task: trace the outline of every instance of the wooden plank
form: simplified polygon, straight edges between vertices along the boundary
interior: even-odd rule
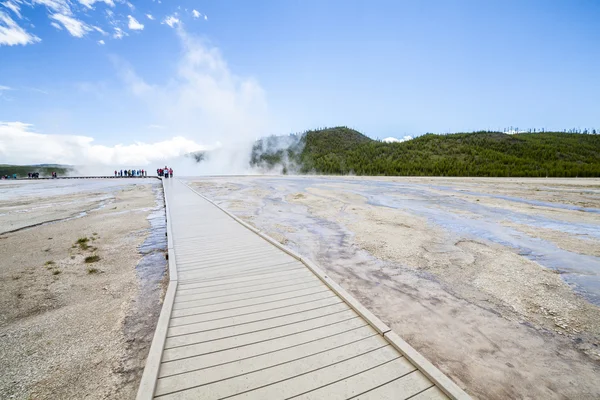
[[[341,381],[350,376],[358,374],[364,371],[382,365],[386,365],[399,358],[398,353],[390,346],[386,346],[375,350],[357,357],[347,359],[341,362],[337,362],[325,367],[311,372],[296,376],[290,379],[280,381],[276,383],[232,397],[232,399],[261,400],[259,399],[292,398],[308,391],[322,387]],[[319,397],[320,400],[325,397]]]
[[[444,400],[448,398],[438,387],[434,386],[422,392],[411,398],[411,400]]]
[[[300,290],[318,287],[324,287],[321,281],[311,281],[311,282],[284,287],[277,287],[248,293],[248,292],[237,294],[230,294],[226,296],[216,296],[208,298],[194,300],[180,301],[176,300],[173,309],[182,309],[211,304],[217,304],[221,302],[229,302],[239,300],[259,298],[275,294],[292,293]]]
[[[202,276],[202,274],[207,275],[220,272],[239,271],[247,270],[247,269],[272,267],[280,265],[290,264],[294,264],[298,267],[303,267],[303,265],[296,260],[288,258],[271,257],[271,258],[257,260],[253,260],[246,262],[235,261],[230,264],[225,264],[201,268],[202,267],[189,268],[185,270],[179,270],[180,274],[194,275],[198,275]]]
[[[178,293],[175,299],[175,303],[211,298],[226,297],[232,295],[248,293],[260,292],[264,290],[268,290],[274,287],[281,288],[292,287],[301,284],[313,282],[321,282],[317,278],[313,276],[280,280],[260,284],[250,285],[228,289],[224,289],[213,291],[209,291],[201,290],[198,292],[183,294]]]
[[[351,321],[347,326],[363,326],[364,322],[358,317],[345,315],[343,312],[330,316],[314,319],[291,325],[276,328],[265,331],[251,333],[218,340],[169,349],[165,349],[163,353],[163,361],[169,361],[203,354],[216,352],[235,347],[243,346],[249,344],[266,341],[286,336],[305,331],[313,330],[324,326],[346,321]]]
[[[356,329],[339,334],[301,344],[276,351],[271,351],[266,354],[258,355],[241,360],[200,369],[194,369],[174,376],[160,378],[157,384],[157,395],[168,393],[184,389],[190,386],[190,382],[197,386],[231,378],[259,370],[291,362],[307,356],[325,352],[376,336],[378,334],[374,330]]]
[[[276,271],[289,271],[305,268],[296,261],[290,262],[286,260],[279,261],[274,259],[272,263],[264,262],[260,264],[249,264],[243,267],[232,267],[212,270],[208,272],[198,271],[188,271],[180,273],[180,280],[188,282],[206,282],[218,279],[222,279],[230,277],[239,277],[253,275],[263,275],[266,273]]]
[[[357,320],[351,320],[332,324],[306,331],[296,333],[274,339],[232,348],[220,351],[172,361],[163,362],[161,368],[159,376],[161,377],[180,374],[185,372],[207,368],[242,360],[265,354],[271,354],[275,352],[315,341],[348,333],[352,336],[357,335],[361,337],[371,336],[377,332],[363,321]]]
[[[344,400],[374,389],[411,372],[416,370],[415,366],[403,357],[400,356],[388,362],[382,363],[370,368],[365,365],[363,369],[350,376],[342,378],[335,382],[323,385],[313,390],[304,392],[293,399],[301,400],[318,400],[322,399],[333,400]]]
[[[215,294],[220,293],[225,293],[229,290],[236,291],[236,290],[243,291],[248,290],[248,288],[261,287],[265,285],[273,285],[281,283],[298,282],[302,280],[311,280],[316,279],[313,274],[305,270],[301,270],[294,272],[290,272],[289,274],[269,279],[263,279],[260,283],[252,282],[244,282],[233,284],[219,286],[183,289],[180,288],[177,293],[177,297],[192,296],[190,295],[205,294],[211,297],[211,293]]]
[[[258,321],[266,320],[277,317],[289,315],[306,311],[318,309],[334,305],[338,305],[342,309],[350,309],[341,299],[334,297],[329,297],[324,299],[286,307],[243,315],[226,318],[220,318],[213,320],[202,322],[170,327],[167,336],[174,336],[233,326]]]
[[[358,400],[390,400],[407,399],[414,395],[419,393],[433,386],[433,383],[424,375],[420,371],[416,370],[407,375],[403,376],[377,388],[351,398]]]
[[[246,263],[257,262],[261,260],[278,259],[296,261],[288,255],[281,252],[278,253],[260,253],[243,257],[232,259],[224,257],[218,260],[203,260],[200,256],[198,259],[180,263],[178,257],[177,261],[177,265],[184,269],[194,265],[195,268],[212,267],[223,265],[236,265]]]
[[[246,310],[237,309],[226,312],[218,312],[211,314],[194,315],[190,317],[179,318],[172,320],[170,325],[169,336],[174,336],[203,330],[214,329],[226,326],[263,319],[267,319],[282,315],[286,315],[328,306],[335,304],[340,304],[340,307],[345,306],[349,309],[343,301],[337,297],[325,294],[313,296],[307,302],[304,297],[271,304],[256,306]]]
[[[298,353],[298,358],[293,361],[260,370],[239,375],[232,378],[207,384],[202,386],[196,386],[194,382],[187,382],[189,389],[161,396],[158,398],[173,399],[196,399],[201,398],[205,400],[218,399],[242,393],[279,382],[347,360],[371,353],[376,353],[371,357],[379,357],[394,356],[398,354],[379,336],[371,336],[371,337],[320,353],[304,356]],[[163,384],[166,384],[169,379],[174,379],[168,376]],[[157,384],[157,394],[162,393]],[[286,398],[280,394],[278,398]],[[269,397],[258,397],[262,399]]]
[[[178,347],[241,335],[255,332],[259,332],[280,327],[297,324],[319,318],[341,314],[347,317],[353,316],[352,311],[347,308],[343,303],[322,308],[286,315],[276,317],[269,319],[235,325],[223,328],[217,328],[210,330],[173,336],[167,338],[165,344],[165,349]]]
[[[314,287],[316,288],[304,289],[297,292],[272,295],[261,298],[246,300],[240,300],[212,305],[199,306],[186,309],[173,310],[171,314],[172,318],[222,311],[247,307],[255,305],[266,304],[288,299],[300,297],[320,293],[327,293],[327,287]]]
[[[237,283],[259,281],[265,279],[286,276],[292,273],[292,271],[281,271],[283,272],[278,272],[266,274],[260,277],[245,277],[225,279],[205,282],[181,282],[181,289],[208,287],[225,285],[229,285]],[[301,268],[297,272],[304,272]],[[307,273],[310,271],[306,271]]]

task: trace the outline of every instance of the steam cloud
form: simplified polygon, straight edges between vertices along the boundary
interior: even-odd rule
[[[23,164],[49,163],[75,165],[79,171],[92,174],[111,172],[115,168],[142,168],[152,170],[161,165],[167,164],[177,170],[178,175],[231,174],[250,173],[249,163],[253,143],[269,129],[269,115],[264,91],[254,79],[239,77],[232,73],[218,49],[187,33],[181,23],[175,28],[183,49],[175,75],[164,84],[145,82],[125,60],[113,59],[114,64],[127,90],[148,112],[154,122],[169,129],[174,135],[166,140],[154,143],[140,142],[110,146],[96,145],[93,138],[83,135],[48,134],[36,131],[32,125],[21,122],[0,122],[0,157],[4,163]],[[210,156],[200,164],[185,154],[197,151],[210,151]]]

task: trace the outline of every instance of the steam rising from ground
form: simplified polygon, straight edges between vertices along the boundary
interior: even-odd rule
[[[264,91],[254,79],[238,77],[230,71],[219,50],[205,42],[188,34],[180,23],[176,29],[183,51],[174,75],[159,83],[148,82],[142,77],[124,60],[112,59],[127,92],[144,108],[152,121],[167,128],[172,134],[168,139],[153,143],[140,142],[117,144],[110,146],[94,144],[94,138],[80,134],[50,134],[36,131],[31,124],[20,122],[0,122],[0,158],[3,163],[18,164],[38,164],[45,163],[75,165],[80,174],[106,174],[118,169],[147,169],[151,171],[166,164],[174,168],[179,175],[238,174],[251,172],[249,164],[252,147],[255,140],[263,136],[269,127],[269,117]],[[211,155],[201,164],[184,155],[197,151],[208,151]]]

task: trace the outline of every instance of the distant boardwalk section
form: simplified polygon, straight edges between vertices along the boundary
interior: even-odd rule
[[[168,216],[169,264],[171,279],[138,394],[138,399],[288,399],[469,399],[465,393],[315,266],[222,210],[178,180],[170,179],[164,182]]]

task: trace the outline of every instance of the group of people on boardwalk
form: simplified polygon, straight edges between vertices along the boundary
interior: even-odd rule
[[[148,171],[143,169],[134,170],[130,169],[124,170],[114,170],[114,177],[147,177]],[[163,168],[157,168],[157,176],[166,178],[173,177],[173,169],[166,166]]]
[[[117,177],[146,177],[147,175],[147,170],[141,169],[135,170],[130,169],[126,170],[115,170],[114,172],[114,176]]]
[[[172,178],[173,176],[173,169],[166,166],[163,168],[158,168],[157,170],[157,174],[159,177],[170,178],[168,177]]]

